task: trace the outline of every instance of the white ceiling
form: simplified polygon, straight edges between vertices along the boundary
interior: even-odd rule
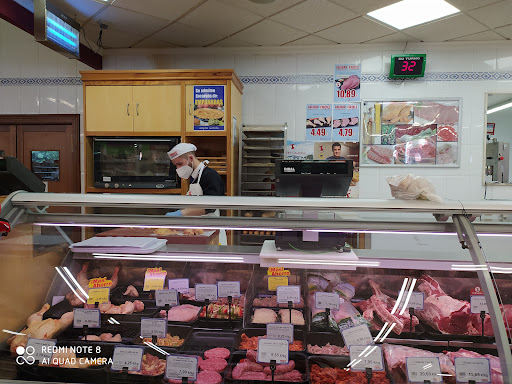
[[[105,2],[98,0],[47,0],[78,21],[83,26],[82,43],[91,45],[95,50],[101,23],[107,24],[109,28],[102,32],[103,48],[154,48],[224,46],[229,47],[300,45],[360,44],[373,43],[398,42],[490,41],[510,40],[512,36],[512,0],[446,0],[460,9],[461,13],[436,21],[400,31],[369,18],[366,13],[393,3],[399,0],[276,0],[269,4],[256,4],[248,0],[109,0]],[[14,0],[28,8],[33,7],[33,0]],[[87,42],[83,36],[85,31]]]

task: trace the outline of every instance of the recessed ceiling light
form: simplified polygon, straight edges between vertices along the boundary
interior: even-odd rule
[[[441,18],[450,15],[460,12],[460,10],[443,0],[403,0],[372,12],[369,12],[368,15],[391,26],[400,30]]]
[[[266,4],[274,2],[276,0],[248,0],[254,3],[261,4]]]

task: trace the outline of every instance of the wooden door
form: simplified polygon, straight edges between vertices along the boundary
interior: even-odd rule
[[[133,131],[133,114],[135,109],[133,103],[132,86],[87,86],[85,93],[85,121],[87,133],[94,132],[99,134],[108,133],[130,132]]]
[[[30,170],[42,179],[43,181],[48,183],[48,192],[80,193],[80,185],[79,148],[77,135],[72,125],[51,125],[18,125],[17,156],[20,161]]]
[[[16,125],[0,125],[0,156],[11,156],[16,157]]]
[[[180,85],[164,85],[162,86],[133,86],[134,120],[134,132],[145,133],[159,134],[163,133],[176,136],[181,136],[181,89]]]

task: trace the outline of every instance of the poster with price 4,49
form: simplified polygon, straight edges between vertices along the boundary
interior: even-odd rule
[[[332,133],[332,104],[308,104],[306,114],[306,141],[331,141]]]
[[[335,65],[334,84],[334,103],[353,102],[360,102],[360,90],[361,68],[360,64],[339,64]]]
[[[359,142],[359,123],[360,109],[358,104],[335,104],[333,107],[333,135],[332,137],[333,141],[344,142]]]

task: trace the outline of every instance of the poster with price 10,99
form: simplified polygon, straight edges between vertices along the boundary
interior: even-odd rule
[[[332,140],[340,142],[359,142],[359,104],[335,104],[333,107],[333,133]]]
[[[306,141],[331,141],[332,133],[332,105],[328,104],[308,104],[306,114]]]
[[[335,66],[334,83],[334,103],[355,102],[360,102],[360,90],[361,70],[361,66],[357,64],[339,64]]]

